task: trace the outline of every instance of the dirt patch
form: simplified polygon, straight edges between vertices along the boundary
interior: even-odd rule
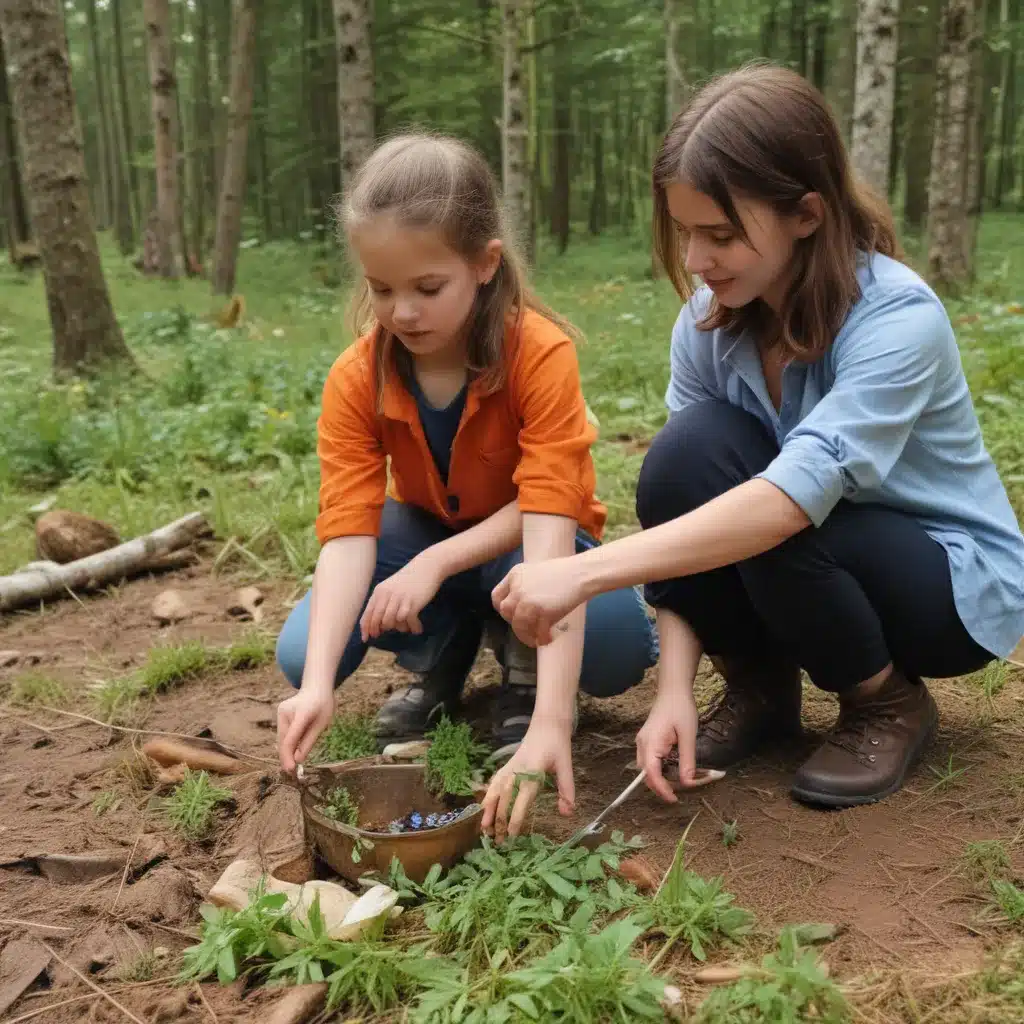
[[[840,929],[826,956],[833,974],[844,979],[895,967],[953,973],[967,970],[1004,937],[979,916],[985,893],[963,857],[969,842],[1002,839],[1011,858],[1009,877],[1024,876],[1024,784],[1023,673],[1013,669],[990,701],[976,679],[932,683],[943,719],[938,740],[903,792],[878,805],[841,812],[813,811],[788,797],[789,779],[835,716],[834,701],[810,687],[805,692],[806,741],[731,771],[724,780],[667,805],[642,788],[610,819],[608,827],[642,835],[649,844],[644,853],[656,873],[663,872],[691,818],[689,864],[707,877],[717,875],[767,932],[789,922],[830,922]],[[283,863],[303,849],[297,791],[280,783],[275,766],[276,704],[291,691],[273,665],[252,671],[222,672],[186,683],[159,697],[145,724],[152,728],[211,738],[261,758],[246,774],[218,779],[235,797],[206,842],[188,842],[170,831],[128,736],[25,708],[0,708],[0,800],[6,812],[0,826],[0,863],[41,855],[112,855],[122,866],[89,880],[62,883],[23,866],[0,869],[0,942],[32,937],[48,944],[144,1020],[211,1020],[195,988],[181,993],[159,978],[176,972],[176,955],[195,935],[198,902],[228,864],[238,856],[257,856],[264,864]],[[63,682],[76,708],[88,682],[139,666],[151,645],[194,638],[225,645],[251,627],[227,614],[241,580],[210,576],[207,566],[130,584],[91,598],[7,617],[0,628],[0,649],[44,652],[45,669]],[[574,753],[578,806],[574,819],[562,819],[546,804],[535,813],[533,827],[561,839],[601,809],[630,779],[635,733],[643,722],[655,689],[652,677],[627,695],[603,701],[583,697]],[[405,678],[387,655],[373,652],[345,688],[345,711],[371,711]],[[207,984],[202,990],[219,1021],[263,1020],[278,995]],[[52,964],[13,1005],[14,1016],[89,993],[73,973]],[[92,996],[34,1017],[43,1024],[124,1019],[114,1007]],[[499,676],[491,653],[483,651],[472,675],[464,713],[485,722],[489,688]],[[195,615],[178,625],[158,628],[149,613],[153,596],[170,585],[186,594]],[[265,629],[277,630],[297,593],[290,585],[261,583]],[[158,840],[162,856],[140,866],[140,849]],[[717,680],[708,670],[701,680],[701,694],[708,697]],[[693,967],[679,955],[673,965],[683,978]],[[0,668],[0,686],[21,670]],[[108,806],[98,813],[97,799],[109,793]],[[900,1020],[880,1013],[865,1020]]]

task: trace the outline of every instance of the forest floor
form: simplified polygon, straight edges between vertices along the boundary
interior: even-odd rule
[[[48,343],[39,282],[0,277],[12,313],[0,326],[0,573],[33,559],[31,507],[42,500],[107,519],[127,538],[200,507],[214,524],[216,539],[200,565],[0,618],[0,1020],[246,1022],[266,1019],[277,993],[244,984],[175,984],[182,950],[197,941],[200,902],[226,866],[241,852],[256,850],[268,858],[302,841],[297,791],[281,783],[274,763],[276,706],[288,690],[271,657],[275,632],[305,588],[317,549],[311,535],[317,480],[313,433],[322,375],[337,344],[340,307],[322,259],[286,259],[271,246],[246,252],[241,271],[249,308],[240,328],[216,331],[206,320],[211,303],[196,281],[178,287],[136,279],[107,253],[117,308],[151,383],[44,386]],[[786,923],[829,923],[836,937],[818,951],[849,1004],[849,1020],[883,1023],[1024,1022],[1024,670],[1002,664],[968,678],[931,682],[942,715],[939,736],[901,793],[878,805],[840,812],[810,810],[789,798],[789,778],[836,715],[831,697],[805,686],[805,742],[742,765],[720,782],[666,805],[642,788],[613,815],[610,826],[643,837],[647,857],[664,871],[687,825],[687,868],[721,884],[757,922],[747,939],[712,949],[708,962],[757,963]],[[597,462],[614,534],[633,529],[630,494],[646,443],[661,422],[668,335],[677,306],[663,282],[651,282],[638,243],[604,241],[542,264],[540,291],[589,335],[581,357],[588,399],[602,423]],[[1024,266],[1019,219],[1003,218],[985,224],[986,290],[950,304],[986,435],[1020,515],[1024,515],[1024,310],[1011,291]],[[54,712],[46,706],[160,731],[207,736],[259,758],[251,773],[217,779],[233,794],[208,841],[185,840],[170,827],[136,735]],[[562,820],[543,799],[531,828],[558,841],[603,808],[631,777],[635,737],[654,692],[652,677],[626,695],[601,702],[584,697],[574,751],[578,812]],[[154,664],[233,646],[248,667],[230,670],[212,656],[133,707],[115,702],[121,684]],[[404,676],[386,655],[372,653],[345,689],[345,714],[371,713]],[[465,717],[481,722],[498,669],[484,650],[470,680]],[[682,946],[660,965],[680,986],[691,1010],[707,992],[692,980],[699,965]],[[108,866],[85,879],[56,878],[48,855],[107,854]],[[150,612],[155,595],[173,586],[191,608],[186,621],[160,628]],[[264,596],[259,630],[229,614],[236,588],[256,584]],[[705,664],[698,687],[709,700],[719,681]],[[25,990],[19,973],[49,963]]]

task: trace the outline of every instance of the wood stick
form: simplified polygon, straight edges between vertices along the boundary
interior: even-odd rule
[[[94,589],[144,571],[158,559],[187,546],[210,532],[209,524],[202,512],[193,512],[163,527],[102,552],[79,559],[55,569],[33,569],[0,578],[0,611],[7,611],[47,600],[64,597],[77,590]]]
[[[135,841],[127,858],[121,880],[120,885],[110,912],[112,915],[115,911],[124,887],[137,847],[142,836],[141,830]]]
[[[197,982],[195,989],[200,999],[210,1016],[214,1024],[219,1024],[218,1017],[210,1005],[204,993],[203,993],[201,985]]]
[[[70,932],[74,930],[68,927],[52,925],[19,919],[14,919],[0,918],[0,925],[17,925],[54,931],[65,932]]]
[[[61,957],[45,942],[38,940],[45,950],[91,988],[115,1007],[136,1024],[146,1024],[141,1019],[133,1014],[119,1002]]]
[[[7,1021],[6,1024],[19,1024],[54,1009],[75,1003],[98,998],[98,994],[94,992],[66,999],[40,1007]]]
[[[838,869],[813,856],[801,853],[797,851],[782,851],[781,856],[785,858],[793,860],[834,873],[838,872]]]

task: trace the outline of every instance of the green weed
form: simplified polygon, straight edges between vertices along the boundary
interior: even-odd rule
[[[121,965],[116,972],[118,980],[128,983],[138,983],[147,982],[153,979],[160,962],[160,958],[153,950],[140,953],[136,958]]]
[[[61,682],[54,677],[41,673],[29,672],[18,675],[11,685],[10,700],[17,704],[40,704],[61,707],[68,703],[67,691]]]
[[[963,855],[964,868],[975,881],[983,881],[992,876],[1000,876],[1010,868],[1010,855],[1004,843],[997,840],[985,840],[968,843],[965,847]]]
[[[1011,925],[1018,926],[1024,924],[1024,890],[1008,880],[993,878],[991,882],[993,902],[1005,921]]]
[[[164,803],[164,812],[173,829],[189,840],[198,841],[204,839],[212,828],[214,812],[217,806],[233,801],[233,793],[225,788],[214,786],[205,770],[194,772],[186,767],[184,779]]]
[[[232,671],[249,670],[265,666],[271,662],[274,656],[276,640],[267,632],[252,630],[237,639],[221,653],[221,660],[225,669]]]
[[[184,682],[198,677],[218,664],[223,656],[197,641],[189,641],[181,644],[156,646],[148,651],[147,659],[139,674],[139,682],[142,692],[149,694],[158,694]]]
[[[92,707],[97,718],[109,724],[126,725],[137,720],[141,709],[140,704],[144,689],[139,678],[135,676],[126,676],[100,681],[90,685],[88,689]]]
[[[346,715],[335,717],[317,742],[308,759],[311,764],[317,764],[346,761],[373,755],[378,752],[373,716],[365,715]]]
[[[431,743],[426,755],[426,785],[433,793],[469,796],[473,794],[473,785],[486,764],[490,751],[488,747],[474,740],[471,728],[467,722],[453,723],[446,716],[442,716],[435,728],[425,736]]]
[[[110,811],[115,811],[121,803],[122,798],[120,794],[113,790],[108,790],[100,793],[93,800],[92,807],[94,814],[99,817]]]
[[[736,844],[740,838],[739,826],[736,820],[722,823],[721,836],[722,844],[727,848]]]
[[[943,791],[956,785],[967,771],[969,766],[954,768],[954,758],[951,753],[946,764],[939,767],[929,765],[929,770],[937,777],[937,782],[932,785],[927,792]]]
[[[353,799],[347,788],[343,786],[338,786],[331,790],[326,801],[318,807],[319,811],[328,818],[354,827],[357,823],[359,806]]]

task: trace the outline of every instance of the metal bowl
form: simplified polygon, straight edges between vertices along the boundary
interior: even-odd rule
[[[411,881],[421,882],[435,863],[449,869],[480,841],[483,809],[479,807],[450,824],[437,828],[398,834],[372,831],[359,827],[359,823],[392,821],[415,810],[425,814],[463,808],[473,802],[472,797],[450,797],[440,799],[428,790],[425,783],[425,766],[421,764],[372,764],[348,762],[318,767],[302,788],[301,805],[307,839],[314,851],[339,875],[354,882],[362,875],[375,870],[386,876],[393,857],[397,857]],[[360,809],[356,827],[327,818],[318,809],[330,790],[344,785]],[[352,858],[358,842],[358,861]]]

